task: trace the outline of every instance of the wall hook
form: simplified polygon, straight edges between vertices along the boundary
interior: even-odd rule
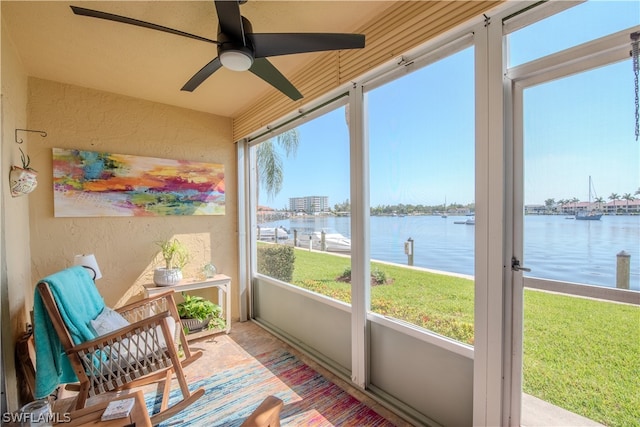
[[[47,136],[47,132],[38,130],[22,129],[15,129],[15,139],[16,143],[21,144],[24,142],[23,140],[18,138],[18,131],[31,132],[39,133],[41,137],[45,137]]]

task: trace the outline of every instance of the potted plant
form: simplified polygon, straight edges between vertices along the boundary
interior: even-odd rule
[[[12,197],[16,197],[28,194],[36,188],[37,184],[37,171],[30,167],[30,157],[23,152],[21,148],[19,148],[21,155],[22,168],[16,166],[12,166],[10,172],[10,188]]]
[[[176,238],[155,242],[161,248],[162,257],[165,262],[165,267],[159,267],[154,270],[154,283],[158,286],[170,286],[178,284],[183,279],[182,268],[189,262],[189,254],[186,247],[180,242]]]
[[[210,301],[198,296],[192,296],[182,292],[184,301],[176,305],[186,334],[204,329],[223,329],[227,326],[222,314],[222,310],[220,306]]]

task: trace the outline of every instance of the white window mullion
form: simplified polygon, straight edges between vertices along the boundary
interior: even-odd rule
[[[236,144],[237,149],[238,187],[238,260],[239,270],[238,285],[240,321],[246,321],[249,317],[250,311],[248,294],[250,294],[250,288],[249,283],[251,279],[252,275],[248,260],[250,259],[249,250],[251,246],[250,237],[250,224],[249,219],[252,208],[249,195],[250,181],[249,171],[251,170],[249,160],[248,152],[249,150],[247,141],[243,139]]]
[[[368,356],[369,328],[367,320],[367,312],[370,306],[370,294],[369,283],[370,271],[369,260],[370,256],[369,215],[369,162],[368,139],[366,135],[367,127],[365,121],[366,115],[363,88],[360,84],[350,90],[348,115],[350,139],[351,205],[351,240],[358,243],[352,246],[351,259],[352,286],[351,293],[351,308],[352,378],[353,383],[364,389],[368,384]]]
[[[487,81],[488,65],[488,40],[486,28],[480,28],[474,33],[475,39],[475,88],[476,106],[475,111],[476,119],[475,140],[476,147],[475,162],[475,211],[476,215],[475,236],[475,275],[474,356],[473,425],[487,425],[487,414],[489,410],[487,401],[488,381],[488,332],[489,328],[488,315],[488,300],[489,296],[487,288],[488,279],[486,271],[487,255],[485,246],[488,239],[486,228],[486,220],[488,213],[485,193],[488,185],[487,173],[488,167],[488,89]]]
[[[508,237],[506,244],[517,259],[526,261],[523,254],[524,206],[524,192],[523,115],[523,104],[522,89],[517,87],[509,78],[507,82],[505,89],[509,102],[511,116],[505,117],[507,125],[512,124],[509,135],[512,145],[508,158],[512,159],[508,175],[511,186],[507,194],[512,194],[509,204],[512,233]],[[508,412],[510,425],[520,426],[522,411],[522,378],[523,356],[522,352],[524,300],[523,295],[523,271],[513,271],[507,288],[510,292],[505,294],[505,309],[508,314],[509,324],[507,339],[505,341],[505,388],[508,392],[505,397],[505,403],[509,401]]]
[[[478,26],[475,31],[476,73],[476,190],[475,261],[475,329],[474,352],[474,425],[505,425],[504,414],[505,400],[504,361],[505,329],[504,308],[505,258],[506,225],[505,220],[505,145],[503,79],[504,58],[502,26],[500,20],[492,16],[484,26]]]
[[[240,321],[244,322],[253,316],[251,304],[251,281],[256,268],[255,251],[255,242],[251,242],[251,224],[255,224],[255,208],[253,200],[257,200],[256,187],[257,188],[255,159],[251,156],[251,148],[246,138],[237,142],[238,170],[238,264],[239,268],[238,275],[238,291],[239,299],[238,304],[240,311]]]

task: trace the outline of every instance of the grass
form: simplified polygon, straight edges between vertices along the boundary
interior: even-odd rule
[[[371,263],[371,270],[377,268],[385,273],[392,283],[384,285],[373,286],[371,290],[371,307],[374,312],[404,320],[446,336],[452,337],[462,342],[473,344],[473,317],[474,297],[473,282],[466,279],[420,272],[414,270],[377,263]],[[296,256],[293,283],[299,286],[348,303],[351,301],[350,284],[335,280],[350,266],[350,259],[314,252],[296,251]],[[326,257],[332,261],[327,262]]]
[[[640,307],[587,299],[531,290],[525,290],[524,350],[524,392],[581,415],[609,426],[628,426],[640,424]],[[470,280],[372,262],[371,269],[378,268],[386,274],[389,283],[371,287],[371,305],[374,312],[404,320],[465,343],[473,344],[474,283]],[[293,280],[296,285],[348,303],[351,299],[350,284],[336,280],[350,265],[350,259],[316,252],[297,250]]]
[[[631,426],[640,424],[640,307],[527,290],[525,294],[524,347],[524,392],[534,395],[544,400],[609,426]]]

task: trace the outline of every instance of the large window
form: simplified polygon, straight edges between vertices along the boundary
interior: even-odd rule
[[[350,303],[351,289],[349,280],[351,244],[350,240],[349,165],[349,134],[344,105],[310,120],[291,130],[286,131],[256,146],[257,172],[259,185],[256,229],[258,272],[344,302]]]
[[[617,254],[624,251],[633,259],[640,257],[640,219],[635,201],[640,171],[640,151],[633,134],[633,79],[631,59],[527,89],[524,94],[525,194],[525,257],[534,277],[609,287],[616,287]],[[640,270],[637,263],[630,268],[627,288],[640,290]]]
[[[636,1],[599,1],[587,1],[545,19],[541,20],[508,35],[509,49],[509,66],[516,66],[535,59],[602,37],[624,30],[640,23],[640,4]]]
[[[522,293],[522,335],[522,381],[523,425],[536,418],[526,411],[532,396],[606,425],[631,425],[639,419],[638,393],[629,393],[639,367],[640,315],[635,294],[640,290],[640,270],[635,262],[640,255],[640,219],[638,215],[638,178],[640,174],[640,149],[634,135],[634,77],[629,34],[640,24],[640,5],[636,2],[588,2],[519,30],[510,36],[510,56],[517,64],[523,60],[532,60],[507,71],[518,83],[514,91],[518,112],[514,127],[522,129],[515,145],[522,144],[522,165],[515,174],[521,174],[523,211],[519,229],[524,264],[529,270],[516,280],[514,288],[526,287]],[[621,304],[612,296],[623,293],[630,304]],[[582,48],[574,45],[594,41]]]
[[[453,34],[434,38],[425,49],[413,51],[349,85],[349,99],[328,105],[330,96],[310,102],[295,120],[285,118],[274,126],[296,126],[298,149],[263,159],[260,147],[280,150],[279,138],[291,138],[290,130],[252,147],[259,168],[249,181],[261,182],[250,204],[252,264],[259,274],[251,277],[255,319],[292,340],[360,386],[449,425],[503,425],[536,421],[530,395],[609,425],[626,425],[637,417],[637,398],[631,392],[638,365],[638,256],[638,144],[632,140],[634,125],[633,73],[627,49],[620,58],[618,40],[624,27],[638,31],[638,2],[595,2],[570,7],[562,2],[541,2],[530,8],[511,3]],[[616,254],[624,250],[631,257],[629,291],[615,290]],[[576,219],[592,211],[602,211],[601,220]],[[453,411],[465,421],[446,422]],[[451,401],[457,409],[439,411]],[[361,272],[371,272],[363,287]],[[270,190],[270,183],[281,183],[276,192]],[[546,20],[541,16],[567,9]]]
[[[371,310],[379,314],[399,319],[468,344],[473,344],[474,282],[474,146],[474,67],[473,48],[467,48],[372,90],[367,95],[370,150],[371,252]]]

